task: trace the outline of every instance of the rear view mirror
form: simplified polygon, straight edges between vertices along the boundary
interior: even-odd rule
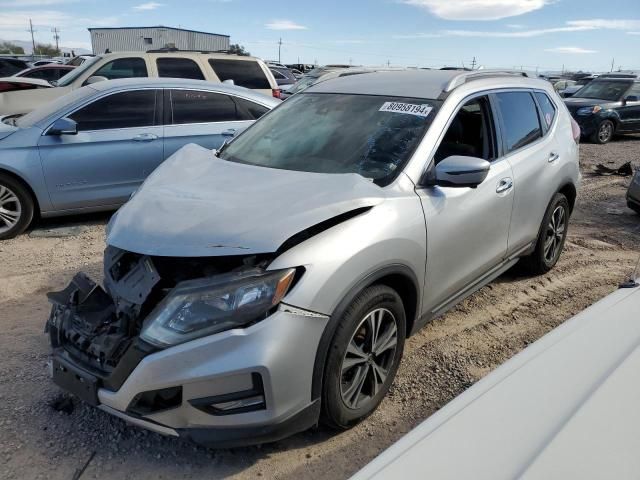
[[[440,186],[457,187],[468,187],[475,188],[484,181],[488,174],[490,167],[490,163],[482,158],[455,155],[445,158],[436,165],[435,170],[435,184]]]
[[[89,85],[95,83],[97,83],[102,81],[106,81],[109,79],[103,76],[91,76],[86,80],[85,85]]]
[[[46,135],[75,135],[78,133],[77,128],[77,123],[69,118],[61,118],[56,120],[48,131]]]

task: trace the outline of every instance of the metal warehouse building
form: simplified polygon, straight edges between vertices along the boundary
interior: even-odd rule
[[[227,50],[229,46],[229,36],[211,33],[160,26],[148,27],[98,28],[89,28],[94,55],[104,53],[107,49],[111,52],[134,51],[144,51],[168,47],[183,50],[195,50],[210,51]]]

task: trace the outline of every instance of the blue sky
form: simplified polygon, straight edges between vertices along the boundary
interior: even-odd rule
[[[252,54],[268,59],[277,59],[278,41],[282,37],[282,62],[349,63],[367,65],[421,66],[470,65],[474,56],[479,65],[547,70],[565,68],[599,70],[609,70],[613,58],[617,67],[640,69],[640,0],[418,0],[279,0],[272,2],[261,0],[167,0],[128,2],[116,0],[0,0],[0,38],[8,40],[28,40],[28,19],[32,18],[37,31],[35,40],[46,43],[52,40],[51,27],[60,27],[62,46],[91,48],[87,27],[164,25],[229,34],[233,43],[242,43]]]

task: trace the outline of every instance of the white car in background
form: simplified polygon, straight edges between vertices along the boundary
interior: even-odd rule
[[[208,53],[185,51],[162,50],[154,51],[113,53],[88,57],[82,64],[53,84],[43,84],[33,89],[0,93],[0,116],[25,114],[51,101],[79,88],[99,81],[143,77],[180,78],[230,83],[260,92],[280,99],[280,90],[273,75],[265,63],[258,58],[220,53]]]
[[[640,284],[637,272],[621,288],[566,322],[524,350],[449,403],[358,472],[351,480],[392,480],[406,478],[495,480],[516,478],[537,479],[640,479]]]

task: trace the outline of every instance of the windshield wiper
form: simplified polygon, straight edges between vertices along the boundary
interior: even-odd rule
[[[225,139],[223,143],[216,151],[215,156],[219,158],[220,158],[220,155],[228,145],[229,144],[229,140],[227,139]]]

